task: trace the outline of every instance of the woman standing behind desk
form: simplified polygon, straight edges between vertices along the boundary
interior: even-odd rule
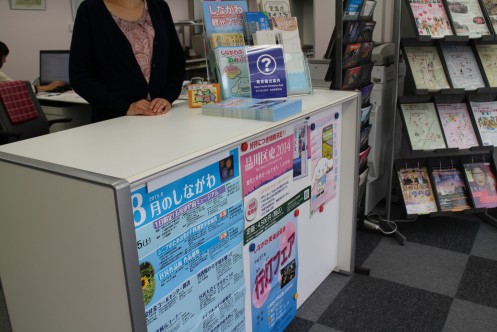
[[[85,0],[80,5],[76,16],[71,44],[69,67],[71,87],[92,106],[92,121],[96,122],[125,115],[159,115],[167,113],[180,93],[185,74],[185,60],[182,47],[177,35],[169,8],[164,0]]]

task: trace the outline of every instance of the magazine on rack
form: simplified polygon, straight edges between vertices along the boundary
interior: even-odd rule
[[[376,1],[374,0],[365,0],[363,5],[359,14],[359,18],[361,19],[365,19],[370,18],[373,16],[374,9],[376,5]]]
[[[494,31],[497,31],[497,2],[494,0],[482,0],[484,10],[485,10],[488,15],[490,19],[490,22],[493,27]]]
[[[472,147],[479,146],[479,144],[467,107],[466,103],[437,103],[438,112],[448,147],[451,148],[468,149]]]
[[[433,193],[431,184],[426,167],[417,167],[411,168],[405,167],[407,168],[400,168],[397,172],[400,185],[405,206],[408,215],[425,214],[433,213],[438,211]]]
[[[442,37],[453,35],[453,32],[448,19],[442,0],[432,0],[428,1],[420,0],[408,0],[412,14],[414,18],[418,33],[421,36],[429,36],[432,38],[444,38]]]
[[[221,94],[223,99],[235,96],[239,96],[250,97],[250,80],[245,46],[220,46],[215,49],[215,59],[217,74],[221,88]]]
[[[447,9],[451,17],[455,34],[459,36],[467,36],[470,38],[480,38],[491,34],[478,0],[446,0],[447,4]]]
[[[479,88],[484,88],[485,84],[481,73],[475,56],[471,47],[466,45],[461,46],[449,45],[441,45],[442,52],[446,65],[448,74],[450,78],[453,88],[462,88],[466,90],[475,90]]]
[[[215,66],[215,59],[214,50],[211,46],[211,35],[217,33],[244,33],[244,20],[243,13],[248,11],[247,1],[202,1],[202,5],[205,29],[206,53],[209,65],[208,68],[211,77],[216,77]]]
[[[497,44],[476,44],[476,49],[486,77],[489,85],[489,87],[497,87],[497,63],[496,59],[497,49]]]
[[[433,179],[439,205],[441,211],[462,211],[470,208],[466,192],[466,188],[461,170],[455,167],[449,166],[439,166],[431,169]]]
[[[244,21],[245,38],[247,42],[247,45],[253,45],[253,34],[257,31],[266,30],[270,30],[270,23],[268,18],[266,14],[262,12],[258,11],[259,12],[247,12],[243,13]]]
[[[497,101],[481,102],[471,101],[470,104],[476,126],[478,130],[483,146],[497,146]]]
[[[358,19],[364,0],[346,0],[345,2],[344,0],[343,11],[344,11],[343,16],[343,21],[354,21]]]
[[[425,89],[434,92],[450,88],[442,63],[437,50],[435,46],[405,46],[404,50],[415,83],[416,89],[421,90]]]
[[[271,19],[281,17],[291,17],[290,0],[260,0],[259,4],[260,6],[260,10],[267,13],[270,20]]]
[[[493,208],[497,207],[497,201],[496,178],[491,164],[487,162],[481,162],[479,163],[467,163],[463,164],[464,172],[469,187],[472,200],[475,208]]]
[[[412,150],[430,150],[447,148],[446,146],[434,103],[413,103],[411,104],[401,104],[401,112],[411,145]]]

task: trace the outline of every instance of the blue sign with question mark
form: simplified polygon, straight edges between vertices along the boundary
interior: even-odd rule
[[[284,60],[282,45],[263,45],[261,46],[251,46],[246,48],[249,67],[250,82],[251,88],[251,97],[254,98],[264,99],[269,98],[279,98],[287,96],[287,85],[285,65]]]

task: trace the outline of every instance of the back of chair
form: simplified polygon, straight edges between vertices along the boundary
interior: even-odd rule
[[[8,142],[11,142],[48,134],[49,130],[49,124],[41,106],[38,101],[30,83],[26,81],[11,81],[7,82],[0,82],[0,130],[9,134],[14,134],[14,136],[9,135]]]

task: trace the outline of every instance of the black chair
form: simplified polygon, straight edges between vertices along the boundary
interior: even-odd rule
[[[6,82],[0,82],[0,144],[4,144],[48,134],[50,126],[56,123],[71,122],[72,118],[60,118],[51,120],[47,120],[44,112],[33,91],[31,84],[27,81],[10,81]]]

